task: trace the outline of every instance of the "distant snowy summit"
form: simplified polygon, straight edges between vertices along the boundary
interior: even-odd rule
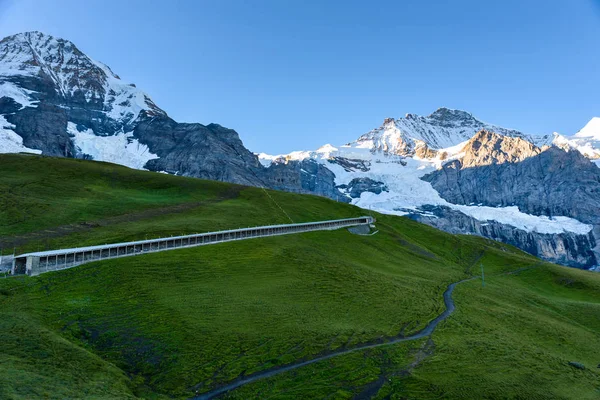
[[[361,157],[367,149],[370,153],[392,156],[414,157],[418,159],[424,159],[445,161],[450,157],[459,153],[469,140],[482,131],[493,132],[502,136],[518,138],[541,148],[554,145],[566,149],[576,149],[592,160],[600,160],[600,118],[594,118],[581,130],[570,137],[556,133],[552,135],[530,134],[481,121],[468,112],[442,107],[426,117],[408,113],[404,118],[386,118],[381,126],[362,135],[356,140],[337,147],[328,144],[315,151],[295,151],[289,154],[273,156],[263,153],[257,155],[266,166],[276,160],[298,160],[309,158],[327,157],[339,150],[352,157]]]
[[[261,162],[266,166],[311,160],[334,172],[336,188],[352,199],[352,204],[385,213],[404,215],[454,233],[473,233],[513,244],[541,257],[568,265],[591,266],[599,263],[593,230],[600,224],[600,169],[590,161],[598,162],[598,119],[594,119],[583,129],[573,136],[528,134],[481,121],[466,111],[441,108],[426,117],[408,113],[404,118],[386,118],[381,126],[362,135],[356,140],[340,146],[325,145],[315,151],[297,151],[284,155],[275,156],[260,154]]]
[[[594,117],[582,129],[572,136],[565,136],[555,133],[551,143],[566,150],[573,149],[578,151],[588,158],[592,160],[600,167],[600,117]]]
[[[600,118],[593,118],[582,130],[571,136],[566,136],[556,133],[552,135],[530,134],[481,121],[468,112],[459,110],[442,107],[427,116],[420,116],[413,114],[407,114],[403,119],[386,118],[381,126],[359,137],[356,141],[349,143],[351,147],[367,148],[385,154],[412,156],[416,155],[425,159],[450,149],[451,154],[456,146],[463,145],[480,131],[486,131],[509,137],[519,138],[539,147],[554,145],[562,147],[567,143],[574,149],[578,150],[587,157],[594,160],[600,159]]]
[[[431,114],[425,117],[412,114],[408,114],[403,118],[396,119],[390,118],[385,119],[382,126],[367,133],[358,138],[353,144],[362,147],[368,147],[375,151],[403,155],[413,155],[417,148],[424,145],[433,150],[438,150],[455,146],[468,140],[479,131],[484,130],[493,131],[506,136],[526,138],[531,141],[531,135],[526,135],[521,132],[486,123],[475,118],[472,114],[465,111],[446,108],[440,108]]]

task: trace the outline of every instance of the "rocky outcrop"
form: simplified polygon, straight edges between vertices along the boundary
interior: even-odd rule
[[[462,149],[464,156],[460,159],[461,169],[496,164],[513,163],[521,161],[534,156],[540,153],[541,149],[529,142],[519,137],[510,137],[501,135],[490,131],[482,130],[472,137]]]
[[[388,191],[387,186],[382,182],[373,180],[369,178],[365,177],[363,178],[354,178],[347,184],[338,185],[337,187],[341,189],[351,197],[354,198],[359,198],[363,192],[370,192],[375,194],[379,194],[384,191]]]
[[[365,172],[369,171],[370,167],[370,162],[366,160],[353,159],[342,157],[332,156],[327,161],[332,164],[337,164],[341,166],[346,172],[359,171]]]
[[[448,232],[460,234],[474,234],[512,245],[542,259],[564,265],[580,268],[588,268],[598,264],[598,260],[594,250],[596,240],[592,232],[586,235],[582,235],[569,232],[557,234],[545,234],[524,231],[495,221],[480,221],[448,207],[430,206],[422,206],[419,212],[409,214],[410,218]]]
[[[442,160],[445,159],[445,155],[443,153],[441,154],[436,150],[430,149],[428,145],[424,142],[416,139],[415,143],[414,156],[415,156],[421,159],[431,159],[435,158],[439,156],[442,157]]]
[[[259,162],[258,157],[245,148],[237,133],[233,130],[225,128],[217,124],[212,124],[205,126],[201,124],[178,123],[165,116],[157,117],[150,117],[143,115],[134,129],[133,134],[142,143],[147,145],[152,153],[156,154],[158,158],[149,160],[145,166],[148,170],[163,171],[174,174],[236,183],[257,186],[265,186],[264,168]]]
[[[334,182],[335,174],[324,166],[311,159],[306,159],[302,160],[289,160],[285,162],[274,162],[264,173],[266,185],[274,189],[300,193],[306,193],[315,194],[331,198],[338,201],[347,202],[351,201],[346,195],[339,191]]]

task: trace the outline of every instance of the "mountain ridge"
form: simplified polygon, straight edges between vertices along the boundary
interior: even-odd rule
[[[594,176],[600,176],[600,170],[590,162],[590,154],[573,145],[563,146],[556,135],[550,141],[546,136],[526,134],[519,131],[481,122],[469,112],[440,108],[425,118],[411,114],[399,119],[387,118],[381,126],[342,146],[325,145],[316,151],[299,151],[280,156],[259,155],[264,165],[295,160],[313,159],[335,172],[335,184],[353,199],[351,203],[381,212],[401,214],[450,232],[476,234],[513,244],[543,258],[569,265],[589,268],[598,263],[600,250],[596,240],[599,231],[593,211],[597,205],[598,194],[575,197],[581,201],[581,213],[574,212],[574,205],[566,200],[570,193],[560,189],[563,181],[570,179],[569,187],[572,193],[596,192]],[[520,202],[511,193],[510,185],[499,186],[489,176],[490,167],[513,170],[512,166],[525,162],[532,171],[521,170],[508,181],[530,189],[538,195],[534,198],[524,192],[519,195],[529,199],[529,203]],[[496,195],[480,201],[475,193],[484,193],[489,188],[503,188]],[[474,174],[465,187],[456,177],[460,169]],[[557,186],[540,186],[541,180],[559,176]],[[529,162],[542,154],[542,165]],[[570,206],[548,207],[547,201]],[[571,165],[562,161],[568,159],[578,160]],[[536,192],[536,187],[545,187],[544,191]],[[566,173],[561,173],[556,168],[566,169]],[[357,186],[353,182],[369,182]]]

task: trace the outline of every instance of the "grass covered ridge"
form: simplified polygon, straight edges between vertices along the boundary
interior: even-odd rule
[[[135,398],[188,397],[245,375],[356,344],[417,331],[443,310],[442,294],[449,283],[479,273],[478,262],[485,263],[487,285],[483,289],[478,281],[464,282],[455,291],[457,310],[428,340],[400,344],[335,358],[240,388],[225,396],[235,398],[509,398],[598,398],[600,351],[600,275],[546,264],[511,247],[474,237],[450,235],[400,217],[377,215],[379,233],[373,236],[355,236],[344,230],[249,240],[98,262],[55,273],[0,280],[0,327],[5,339],[0,342],[0,398]],[[104,163],[14,155],[0,155],[0,242],[26,250],[86,245],[247,226],[287,222],[285,217],[260,189],[138,171]],[[362,216],[366,211],[320,197],[270,192],[296,222]],[[569,360],[586,364],[583,372],[568,365]],[[501,272],[533,267],[508,276]]]

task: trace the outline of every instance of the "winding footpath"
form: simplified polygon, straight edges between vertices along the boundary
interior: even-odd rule
[[[412,335],[404,337],[394,337],[384,342],[359,345],[355,347],[343,349],[312,359],[282,366],[254,374],[221,387],[194,397],[189,400],[207,400],[212,399],[225,393],[250,383],[270,377],[315,363],[358,351],[421,339],[429,336],[433,333],[438,324],[446,319],[452,314],[455,309],[455,305],[451,295],[458,284],[481,278],[481,276],[474,276],[449,284],[443,295],[445,306],[445,310],[438,316],[428,323],[426,327]],[[497,273],[490,276],[511,275],[538,267],[541,263],[537,263],[529,267],[521,268],[511,271]]]
[[[333,358],[338,356],[368,349],[391,345],[393,344],[421,339],[430,336],[434,331],[438,324],[450,316],[455,309],[455,305],[452,297],[452,293],[457,284],[481,278],[477,276],[449,284],[443,295],[445,306],[445,310],[438,316],[428,323],[426,327],[412,335],[404,337],[396,337],[385,342],[379,343],[364,344],[351,348],[343,349],[312,359],[278,367],[243,378],[209,392],[193,397],[192,400],[208,400],[250,383],[267,378],[315,363]]]

